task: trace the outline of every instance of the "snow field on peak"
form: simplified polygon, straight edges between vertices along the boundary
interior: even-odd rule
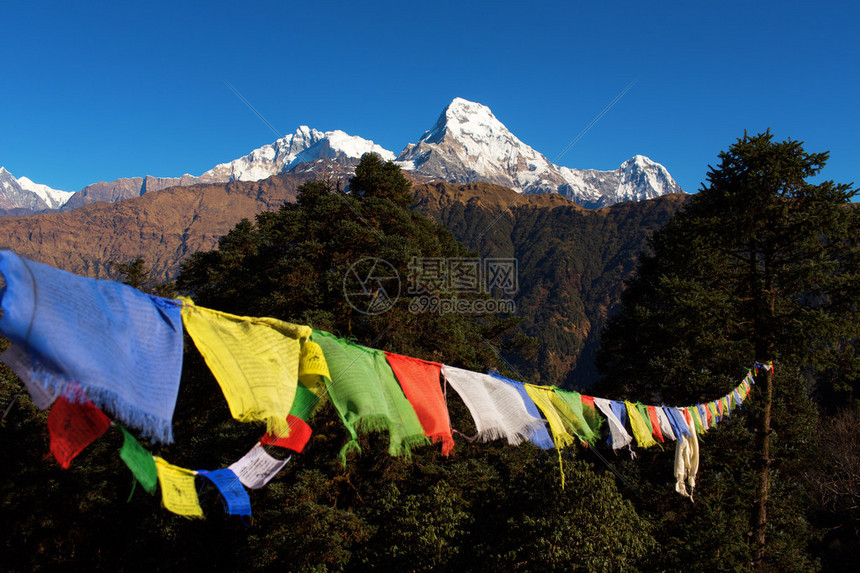
[[[53,208],[57,208],[66,202],[75,192],[62,191],[54,189],[46,185],[36,183],[26,177],[22,177],[17,180],[21,188],[34,193],[41,198]]]

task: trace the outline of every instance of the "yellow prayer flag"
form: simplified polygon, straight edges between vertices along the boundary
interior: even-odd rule
[[[645,422],[642,418],[638,409],[635,405],[625,400],[625,404],[627,411],[630,425],[637,443],[641,447],[650,447],[656,445],[656,442],[652,436],[652,433]]]
[[[569,445],[575,442],[575,438],[565,429],[564,413],[557,411],[556,402],[565,408],[568,408],[564,403],[559,400],[551,388],[543,386],[538,386],[526,383],[525,382],[524,386],[528,394],[532,399],[548,421],[556,448],[560,450]]]
[[[301,382],[318,396],[325,396],[325,383],[324,379],[332,379],[321,346],[315,342],[307,341],[302,344],[299,365],[298,377]]]
[[[268,433],[284,437],[290,433],[287,418],[296,393],[302,339],[308,339],[312,332],[311,327],[292,324],[272,318],[243,317],[196,306],[190,298],[180,297],[183,304],[181,313],[184,325],[222,389],[233,417],[240,421],[265,421]]]
[[[711,413],[712,417],[712,426],[716,424],[719,417],[719,412],[718,412],[716,403],[717,402],[713,401],[706,404],[706,408],[707,407]]]
[[[158,456],[153,456],[154,458],[162,496],[163,505],[170,511],[182,516],[204,518],[195,485],[195,472],[170,464]]]
[[[694,421],[695,428],[699,434],[703,434],[706,432],[705,425],[697,406],[690,406],[689,411]]]

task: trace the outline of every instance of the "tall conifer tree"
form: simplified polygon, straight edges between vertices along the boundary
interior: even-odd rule
[[[854,346],[858,338],[857,316],[860,275],[858,268],[858,209],[849,202],[856,192],[845,184],[809,182],[824,167],[828,153],[807,153],[800,142],[789,140],[777,143],[769,131],[751,137],[746,135],[719,155],[720,165],[709,170],[706,184],[679,215],[651,238],[651,254],[643,256],[637,275],[630,283],[620,311],[607,328],[598,360],[606,376],[601,388],[609,393],[640,394],[643,398],[691,403],[718,397],[744,364],[775,362],[778,370],[762,370],[758,378],[756,437],[756,503],[750,512],[752,544],[750,558],[758,568],[766,567],[769,494],[773,460],[771,445],[774,384],[779,382],[779,368],[792,366],[812,380],[822,380],[839,367],[843,384],[856,381],[857,359]]]

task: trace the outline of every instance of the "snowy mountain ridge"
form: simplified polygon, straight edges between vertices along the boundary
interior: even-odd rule
[[[21,177],[17,179],[4,167],[0,167],[0,209],[24,209],[33,211],[52,210],[57,209],[67,202],[74,193],[54,189],[46,185],[35,183],[27,177]]]
[[[641,155],[636,155],[613,171],[578,170],[552,164],[546,157],[518,139],[494,116],[488,107],[456,97],[442,113],[432,128],[426,132],[416,144],[410,144],[397,158],[398,164],[405,169],[459,183],[489,181],[525,193],[559,193],[586,207],[600,207],[627,200],[641,200],[683,191],[663,166]]]
[[[65,211],[96,201],[116,201],[172,186],[237,181],[257,181],[280,173],[292,171],[299,165],[313,165],[321,160],[334,162],[350,173],[364,153],[376,152],[385,160],[394,160],[404,169],[423,176],[457,183],[490,182],[524,193],[558,193],[585,207],[597,208],[623,201],[650,199],[665,194],[683,192],[664,166],[638,154],[613,171],[576,169],[555,165],[542,154],[520,140],[501,123],[487,106],[456,97],[415,144],[408,144],[399,156],[366,139],[337,130],[324,132],[302,125],[294,132],[232,161],[219,164],[199,176],[126,178],[89,185],[76,194],[55,190],[24,177],[16,180],[7,170],[0,168],[0,210],[22,209],[34,212],[58,209],[67,203]]]
[[[245,156],[227,163],[220,164],[198,177],[199,182],[256,181],[283,172],[289,171],[299,164],[314,161],[318,159],[329,159],[336,161],[357,162],[364,153],[376,151],[384,160],[393,160],[395,157],[393,153],[370,141],[357,136],[351,136],[340,130],[323,132],[301,125],[295,132],[257,149]]]

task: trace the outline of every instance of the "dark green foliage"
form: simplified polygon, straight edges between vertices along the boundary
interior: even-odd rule
[[[163,297],[170,298],[175,297],[175,286],[173,282],[155,283],[151,278],[151,271],[147,266],[145,259],[142,257],[137,257],[130,263],[111,263],[111,267],[115,269],[121,282],[141,291]]]
[[[378,154],[372,152],[364,154],[355,170],[355,174],[350,180],[349,188],[352,193],[367,198],[373,197],[388,199],[402,207],[407,207],[412,201],[411,182],[404,177],[399,168],[393,161],[384,162]]]
[[[703,444],[703,471],[713,472],[718,480],[711,484],[703,473],[697,502],[716,511],[706,521],[686,520],[678,535],[678,553],[665,552],[656,566],[665,567],[694,558],[703,567],[745,568],[754,563],[759,569],[804,570],[814,565],[805,551],[812,535],[802,475],[814,462],[813,438],[817,427],[817,413],[810,400],[811,386],[824,384],[832,397],[856,384],[857,315],[860,272],[858,265],[859,211],[849,203],[854,193],[847,185],[806,182],[822,168],[828,154],[807,154],[796,141],[774,142],[770,132],[741,139],[720,156],[721,164],[708,173],[708,184],[650,241],[651,253],[642,257],[635,279],[629,283],[619,312],[609,323],[597,361],[606,375],[595,393],[682,405],[718,398],[736,384],[753,361],[775,360],[776,372],[772,379],[762,372],[744,415],[732,420],[727,428],[708,433]]]
[[[147,284],[149,279],[149,271],[146,267],[145,261],[143,257],[138,257],[130,263],[115,263],[111,265],[122,278],[122,282],[136,289],[145,290]]]

